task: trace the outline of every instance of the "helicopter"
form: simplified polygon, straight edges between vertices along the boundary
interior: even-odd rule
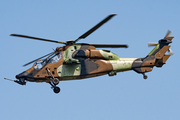
[[[13,81],[21,85],[26,85],[26,81],[33,82],[44,82],[49,83],[52,87],[54,93],[59,93],[61,89],[57,86],[60,81],[75,80],[83,79],[105,75],[113,76],[120,72],[132,70],[140,74],[142,74],[144,79],[147,79],[147,75],[144,73],[152,71],[153,67],[162,67],[173,53],[169,45],[174,37],[168,36],[171,32],[170,29],[167,33],[164,38],[159,40],[158,43],[150,43],[149,46],[156,46],[146,57],[140,58],[121,58],[117,55],[113,53],[108,50],[99,50],[95,48],[128,48],[128,45],[124,44],[97,44],[77,43],[79,40],[84,39],[117,14],[111,14],[96,25],[76,39],[75,40],[71,40],[64,42],[53,40],[41,38],[18,34],[11,34],[10,36],[20,37],[38,40],[49,42],[60,43],[65,45],[61,47],[58,47],[52,52],[39,58],[32,61],[24,65],[25,66],[33,63],[32,67],[25,71],[15,76],[17,80],[13,80],[5,78],[4,79]],[[169,52],[169,54],[166,53]]]

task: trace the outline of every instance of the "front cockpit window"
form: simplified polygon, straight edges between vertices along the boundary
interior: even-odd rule
[[[59,53],[45,59],[40,60],[36,61],[34,65],[33,66],[35,70],[39,70],[45,66],[46,64],[50,64],[57,63],[62,57],[62,52]]]
[[[42,60],[38,61],[34,64],[34,68],[35,70],[39,70],[45,65],[45,61],[44,60],[40,61]]]

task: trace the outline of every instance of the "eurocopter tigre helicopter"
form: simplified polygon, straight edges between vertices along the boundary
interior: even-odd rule
[[[50,42],[60,43],[66,45],[62,47],[57,47],[56,50],[50,53],[30,62],[24,65],[25,66],[30,65],[28,64],[34,63],[31,68],[15,76],[19,80],[12,80],[21,85],[26,85],[26,81],[35,82],[44,82],[48,83],[52,86],[54,93],[60,93],[60,88],[56,86],[59,84],[59,81],[74,80],[95,77],[108,74],[109,76],[113,76],[120,72],[132,70],[143,75],[144,79],[147,79],[146,72],[150,72],[154,66],[158,67],[162,67],[170,56],[173,55],[169,45],[174,37],[169,37],[170,31],[166,34],[166,36],[157,43],[152,43],[148,45],[152,46],[156,46],[146,57],[142,58],[120,58],[115,54],[107,50],[98,50],[95,48],[127,48],[127,45],[117,44],[96,44],[76,43],[81,39],[85,38],[117,14],[111,14],[99,23],[75,40],[65,41],[67,42],[62,42],[40,38],[23,35],[15,34],[11,34],[11,36],[21,37]],[[165,54],[168,50],[170,54]]]

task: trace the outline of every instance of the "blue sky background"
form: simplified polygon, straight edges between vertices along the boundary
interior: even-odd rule
[[[116,0],[92,0],[90,1],[78,0],[16,0],[1,0],[0,5],[0,42],[1,70],[0,74],[1,78],[0,87],[0,120],[48,120],[52,119],[57,120],[130,120],[180,120],[180,91],[179,68],[180,22],[180,4],[179,0],[150,0],[146,1],[142,0],[128,0],[124,1]],[[110,77],[107,75],[90,79],[73,81],[63,81],[58,85],[61,89],[60,94],[54,94],[49,84],[43,83],[29,83],[25,86],[21,86],[12,82],[4,80],[4,77],[15,79],[15,75],[20,73],[32,66],[22,67],[22,65],[32,60],[51,52],[57,47],[63,45],[53,43],[38,41],[22,38],[8,36],[13,33],[28,35],[61,41],[74,40],[110,14],[118,14],[100,28],[85,39],[79,42],[99,44],[97,43],[116,44],[129,44],[129,49],[108,49],[115,53],[121,57],[131,57],[133,58],[144,57],[154,48],[147,46],[148,42],[155,42],[164,37],[168,29],[171,30],[174,37],[171,49],[173,50],[174,54],[162,68],[154,68],[152,72],[147,73],[148,79],[144,80],[142,75],[138,74],[133,71],[118,73],[118,76]]]

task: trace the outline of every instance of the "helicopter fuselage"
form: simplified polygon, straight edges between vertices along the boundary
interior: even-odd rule
[[[30,65],[28,64],[34,63],[34,65],[29,69],[15,76],[19,80],[11,80],[21,85],[25,85],[26,81],[35,82],[45,82],[49,83],[52,87],[55,93],[60,93],[60,88],[56,86],[60,81],[73,80],[95,77],[108,74],[110,76],[116,75],[116,73],[126,71],[133,70],[139,74],[143,74],[143,78],[147,80],[147,75],[144,73],[152,71],[154,66],[158,67],[162,67],[168,59],[172,54],[172,51],[169,45],[174,37],[168,35],[172,32],[170,30],[163,39],[159,40],[159,42],[151,45],[156,46],[146,57],[142,58],[121,58],[117,55],[107,50],[98,50],[95,48],[126,48],[129,46],[125,44],[95,44],[77,43],[79,40],[84,39],[117,14],[111,14],[104,19],[96,25],[80,36],[77,39],[64,42],[53,40],[35,37],[25,35],[17,34],[11,34],[11,36],[21,37],[26,38],[56,43],[61,44],[65,44],[65,47],[57,47],[55,51],[43,56],[24,65],[25,66]],[[165,54],[168,50],[170,54]]]
[[[115,54],[107,50],[96,50],[95,47],[87,44],[76,44],[68,46],[67,46],[62,49],[64,49],[61,54],[61,58],[59,60],[57,57],[55,61],[52,57],[47,64],[44,60],[36,61],[32,67],[24,72],[18,76],[16,77],[24,77],[27,81],[36,82],[50,82],[52,77],[56,78],[60,81],[69,80],[74,80],[87,78],[100,76],[102,75],[109,74],[109,76],[114,76],[118,72],[126,71],[132,69],[132,65],[135,59],[138,59],[136,58],[120,58]],[[39,62],[40,66],[39,68],[38,64]]]

